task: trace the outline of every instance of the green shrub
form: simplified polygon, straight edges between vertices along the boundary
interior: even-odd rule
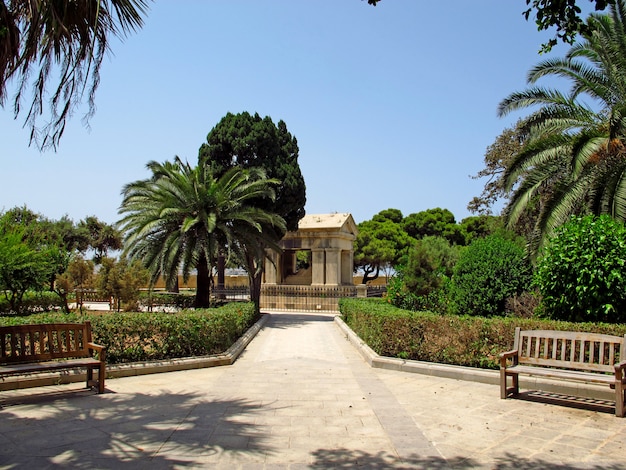
[[[24,295],[20,303],[20,315],[27,315],[40,312],[59,310],[63,308],[63,302],[60,296],[54,292],[46,291],[34,292],[36,291],[27,291]],[[0,294],[0,314],[16,314],[16,312],[12,312],[10,303],[4,295]]]
[[[379,299],[347,299],[340,299],[339,305],[344,321],[357,335],[377,353],[384,356],[473,367],[497,369],[499,365],[498,354],[513,348],[514,332],[515,328],[593,332],[622,336],[626,333],[626,324],[619,325],[603,323],[572,323],[536,318],[494,317],[490,318],[471,316],[439,315],[423,312],[411,312],[397,308]]]
[[[388,282],[385,299],[394,306],[402,309],[414,311],[429,311],[439,313],[446,313],[448,308],[448,289],[449,279],[442,279],[442,285],[437,289],[422,295],[409,291],[403,281],[402,273],[401,272]]]
[[[451,245],[444,237],[428,236],[418,241],[408,254],[406,266],[402,268],[402,279],[408,291],[419,296],[425,296],[441,288],[445,280],[451,276],[455,265],[459,257],[459,248]]]
[[[589,216],[575,217],[561,227],[545,249],[536,271],[535,282],[542,296],[542,312],[549,318],[572,321],[626,322],[626,226],[605,215],[598,217]]]
[[[140,292],[139,297],[139,301],[141,305],[146,306],[151,309],[155,307],[174,307],[178,309],[188,309],[193,307],[195,300],[195,296],[190,294],[163,292],[144,291],[146,292]]]
[[[470,246],[463,250],[455,267],[451,283],[450,297],[452,313],[474,315],[487,317],[504,314],[506,301],[509,297],[527,290],[531,282],[531,267],[526,258],[524,249],[516,243],[501,235],[497,234],[474,240]]]
[[[117,312],[78,314],[47,313],[21,317],[0,317],[0,325],[36,323],[75,322],[91,321],[93,331],[94,341],[107,347],[107,362],[112,364],[138,361],[157,360],[224,353],[246,330],[258,317],[253,303],[232,303],[216,309],[188,310],[173,314],[160,313]]]
[[[387,297],[394,306],[409,310],[426,310],[443,313],[447,310],[448,300],[448,292],[447,287],[459,254],[459,247],[453,246],[443,237],[427,236],[417,242],[409,252],[406,265],[398,268],[398,274],[389,281],[387,288]]]

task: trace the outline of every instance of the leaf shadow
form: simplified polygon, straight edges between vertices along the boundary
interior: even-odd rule
[[[255,424],[255,416],[262,406],[242,399],[227,399],[211,400],[201,393],[166,393],[162,392],[125,394],[107,393],[100,395],[84,390],[44,391],[27,395],[3,398],[0,414],[0,468],[15,468],[29,465],[38,467],[101,468],[135,468],[142,466],[170,468],[180,465],[212,463],[224,458],[252,462],[262,462],[275,451],[267,441],[269,430]]]

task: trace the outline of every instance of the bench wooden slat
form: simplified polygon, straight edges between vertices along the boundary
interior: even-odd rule
[[[82,368],[89,366],[98,366],[100,362],[99,360],[90,358],[80,358],[76,359],[71,359],[31,363],[13,364],[0,366],[0,374],[5,375],[17,375],[25,373],[39,372],[49,370],[69,369]]]
[[[577,354],[577,356],[576,361],[580,362],[584,362],[584,359],[585,345],[583,341],[577,341],[575,340],[574,342]]]
[[[593,333],[564,331],[534,330],[523,331],[519,327],[515,329],[514,350],[501,354],[500,380],[501,384],[501,398],[506,398],[511,394],[519,393],[519,374],[610,385],[615,388],[616,398],[616,415],[622,417],[626,414],[624,404],[626,393],[626,335],[622,337]],[[512,379],[512,387],[508,387],[507,378]]]
[[[540,367],[518,365],[508,369],[514,372],[532,376],[538,376],[559,379],[605,384],[609,385],[613,383],[615,379],[613,375],[595,373],[570,370],[554,369]]]
[[[0,376],[62,369],[79,368],[87,368],[87,387],[91,386],[93,382],[93,369],[98,370],[98,379],[97,383],[99,394],[104,392],[106,348],[92,343],[91,325],[88,321],[83,324],[60,323],[52,324],[28,325],[21,325],[0,327]],[[97,359],[93,357],[94,351],[98,355]]]

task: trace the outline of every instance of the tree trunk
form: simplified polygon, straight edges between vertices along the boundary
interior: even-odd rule
[[[175,293],[179,293],[179,283],[178,274],[176,274],[174,278],[168,279],[167,278],[166,289],[169,292]]]
[[[375,269],[375,275],[371,277],[369,275],[374,271],[374,267],[372,266],[367,266],[364,270],[364,275],[361,284],[365,285],[368,281],[377,279],[379,275],[380,267],[377,265]]]
[[[246,258],[246,264],[249,281],[250,295],[250,300],[254,303],[257,314],[260,310],[260,306],[261,286],[263,273],[263,269],[260,269],[257,265],[255,257],[247,253]]]
[[[225,295],[224,291],[225,287],[225,257],[221,250],[218,254],[217,263],[217,299],[225,299]]]
[[[251,301],[255,304],[255,309],[257,313],[260,311],[260,298],[261,294],[262,272],[260,272],[253,276],[249,275],[250,291],[250,297]]]
[[[197,265],[197,282],[195,304],[196,308],[210,308],[210,270],[205,256],[201,255]]]
[[[68,294],[60,291],[53,291],[60,297],[63,304],[63,309],[64,313],[70,313],[70,309],[68,301]]]

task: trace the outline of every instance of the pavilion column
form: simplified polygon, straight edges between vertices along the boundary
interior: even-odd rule
[[[286,273],[292,274],[295,274],[297,271],[297,252],[295,251],[284,251],[283,256],[287,257],[287,259],[285,265],[286,272],[284,275],[286,276]]]
[[[354,285],[353,276],[353,252],[349,250],[343,250],[341,253],[341,285]]]
[[[312,275],[312,285],[325,285],[325,263],[326,259],[325,254],[325,249],[315,248],[311,249],[311,253],[312,257],[311,261]]]
[[[341,249],[337,248],[325,248],[326,260],[326,280],[325,285],[339,285],[341,278]]]

